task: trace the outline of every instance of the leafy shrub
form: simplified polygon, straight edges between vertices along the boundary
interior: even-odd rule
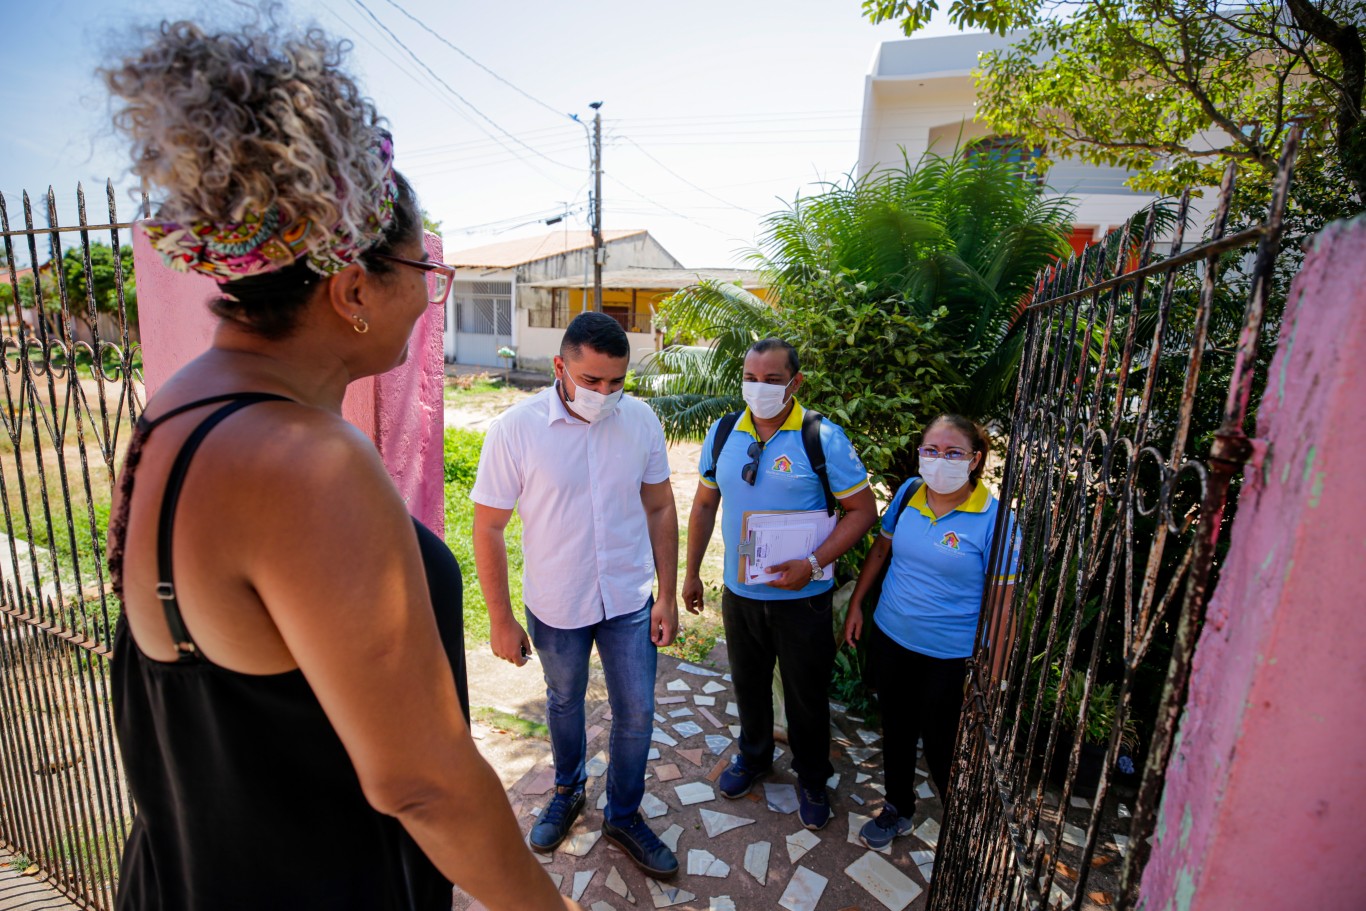
[[[474,484],[484,435],[480,431],[458,428],[446,428],[443,445],[444,479],[447,484],[457,483],[468,491]]]

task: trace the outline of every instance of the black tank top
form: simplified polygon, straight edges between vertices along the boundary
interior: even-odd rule
[[[111,576],[122,598],[122,552],[134,469],[149,434],[162,421],[202,405],[224,401],[186,440],[168,477],[158,532],[160,596],[181,658],[173,663],[153,660],[140,651],[123,617],[117,625],[111,669],[111,687],[116,731],[137,813],[122,861],[116,907],[122,911],[249,911],[320,909],[368,911],[449,911],[452,888],[397,821],[376,811],[367,803],[350,759],[300,669],[273,675],[238,674],[202,658],[180,616],[170,559],[176,502],[194,451],[213,427],[238,409],[263,401],[289,401],[280,396],[244,392],[186,404],[151,422],[139,421],[124,467],[121,509],[109,531]],[[468,699],[464,664],[461,577],[457,561],[438,536],[414,521],[437,623],[467,719]]]

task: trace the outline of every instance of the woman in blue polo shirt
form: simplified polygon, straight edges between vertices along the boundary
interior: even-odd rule
[[[931,777],[942,799],[946,793],[962,701],[967,659],[973,650],[999,506],[981,477],[990,446],[988,434],[979,425],[958,415],[940,415],[926,427],[919,450],[920,475],[902,484],[883,515],[881,533],[868,554],[853,592],[844,629],[844,642],[855,647],[864,629],[863,600],[884,565],[891,561],[870,629],[869,667],[882,715],[886,800],[879,816],[864,826],[859,837],[870,848],[881,848],[913,827],[917,741],[922,738]],[[1015,561],[995,580],[1008,597]]]

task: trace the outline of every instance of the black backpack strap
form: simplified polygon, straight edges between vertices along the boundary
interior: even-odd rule
[[[801,435],[806,456],[822,486],[827,514],[831,516],[835,515],[837,502],[832,490],[827,469],[826,461],[820,437],[820,427],[823,416],[814,410],[805,410],[803,417]]]
[[[896,515],[896,525],[899,526],[902,514],[904,513],[909,504],[910,499],[914,496],[921,484],[914,484],[909,488],[907,493],[899,505]],[[923,479],[920,483],[923,483]]]
[[[724,415],[719,419],[712,446],[712,466],[703,476],[710,480],[715,481],[716,471],[720,456],[727,440],[744,411],[735,411]]]

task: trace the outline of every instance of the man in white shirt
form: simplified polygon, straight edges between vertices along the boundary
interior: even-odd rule
[[[605,675],[612,715],[603,835],[623,849],[646,874],[663,879],[677,874],[678,860],[647,826],[639,812],[653,727],[656,649],[671,644],[677,631],[678,526],[662,425],[649,406],[622,393],[629,362],[629,342],[621,326],[605,313],[585,312],[570,322],[554,364],[556,384],[508,410],[490,425],[471,497],[475,503],[474,548],[479,580],[489,612],[493,653],[523,666],[534,643],[547,683],[547,717],[556,769],[555,791],[529,836],[531,848],[549,854],[565,838],[584,803],[586,741],[584,704],[591,648],[596,644]],[[517,623],[510,600],[504,531],[515,506],[523,522],[524,589],[527,629]],[[657,573],[659,597],[650,596]]]

